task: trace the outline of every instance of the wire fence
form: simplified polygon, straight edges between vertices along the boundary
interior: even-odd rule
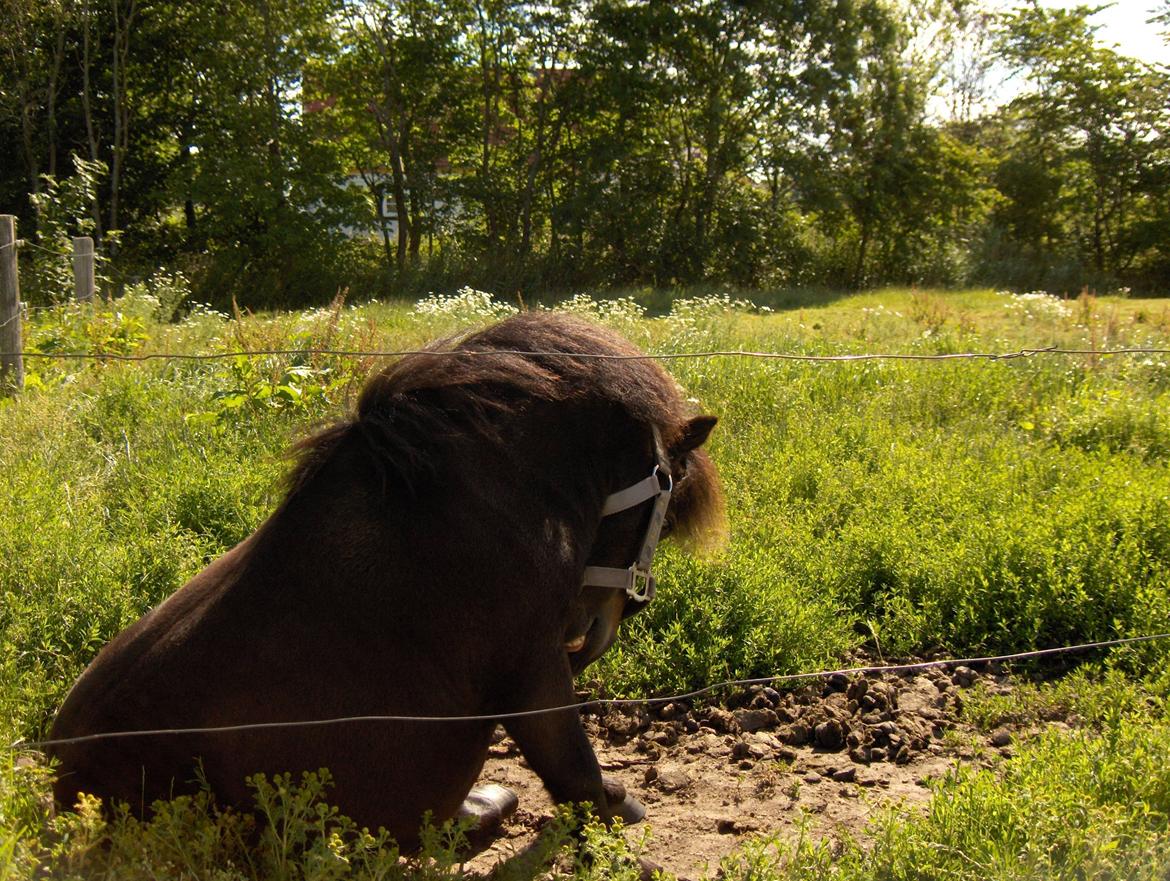
[[[23,248],[30,248],[51,255],[72,259],[74,255],[73,252],[55,248],[50,248],[28,240],[20,239],[13,242],[7,243],[0,248],[16,247]]]
[[[1052,656],[1170,639],[1169,632],[997,655],[936,660],[890,665],[872,665],[744,679],[724,680],[689,692],[657,697],[617,699],[599,699],[514,712],[458,715],[365,715],[213,726],[102,732],[75,737],[28,741],[19,740],[10,744],[8,749],[36,749],[118,738],[234,733],[265,730],[308,728],[360,723],[458,723],[508,720],[571,711],[625,707],[646,707],[693,700],[725,688],[783,684],[818,678],[827,679],[834,676],[898,674],[923,670],[1015,662]]]
[[[1132,347],[1106,349],[1047,346],[997,352],[919,353],[886,352],[846,354],[824,354],[739,350],[717,350],[623,354],[528,350],[395,349],[379,350],[296,348],[246,349],[199,353],[154,352],[131,354],[88,352],[47,352],[32,350],[0,353],[0,358],[126,362],[169,361],[204,362],[243,357],[291,357],[398,358],[411,356],[443,358],[516,357],[551,357],[623,361],[731,358],[818,363],[843,363],[881,361],[1014,361],[1043,356],[1086,357],[1128,357],[1170,354],[1170,348]],[[33,749],[113,738],[224,733],[314,727],[359,723],[414,723],[496,721],[561,712],[636,706],[645,707],[692,700],[726,688],[781,684],[840,675],[883,675],[960,666],[1011,662],[1168,639],[1170,632],[999,655],[927,661],[906,664],[856,667],[720,681],[689,692],[657,697],[596,700],[507,713],[442,716],[408,715],[366,715],[217,726],[104,732],[72,738],[13,742],[9,748]],[[9,318],[0,328],[27,316],[28,304],[21,304],[22,309]],[[23,241],[14,244],[31,246],[51,254],[70,255]],[[38,312],[58,307],[30,307]]]
[[[653,360],[666,361],[690,359],[732,358],[819,363],[886,361],[1010,361],[1042,356],[1056,356],[1096,358],[1170,354],[1170,348],[1151,347],[1095,348],[1065,348],[1052,345],[999,352],[914,353],[898,352],[825,354],[790,352],[727,350],[617,354],[512,350],[489,350],[485,351],[420,349],[378,350],[283,348],[196,353],[158,352],[138,353],[70,352],[30,350],[0,351],[0,358],[10,362],[16,359],[66,360],[91,360],[107,362],[188,361],[195,362],[244,357],[298,357],[321,356],[356,358],[394,358],[412,356],[447,358],[521,356],[526,357],[559,357],[600,360]],[[77,255],[21,239],[9,243],[3,247],[19,246],[32,248],[51,255],[70,258]],[[31,311],[44,311],[60,308],[55,306],[31,306],[21,303],[23,311],[16,313],[0,325],[0,331]]]
[[[411,356],[423,356],[441,358],[494,357],[559,357],[580,359],[621,361],[732,358],[830,363],[874,361],[948,361],[971,360],[1006,361],[1045,356],[1104,357],[1170,354],[1170,348],[1144,347],[1108,349],[1077,349],[1049,346],[1000,352],[922,353],[898,353],[820,354],[733,350],[722,350],[628,354],[526,350],[430,350],[426,349],[368,350],[298,348],[288,349],[234,350],[205,353],[184,353],[160,352],[129,354],[89,352],[46,352],[34,350],[0,353],[0,358],[16,357],[61,360],[89,360],[127,362],[140,362],[157,360],[184,361],[210,361],[243,357],[280,356],[284,357],[313,356],[393,358]]]

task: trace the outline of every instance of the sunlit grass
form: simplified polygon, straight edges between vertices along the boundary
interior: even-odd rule
[[[1000,361],[811,363],[726,357],[665,362],[698,405],[721,418],[710,445],[729,497],[731,540],[715,558],[697,559],[665,546],[659,562],[660,598],[630,623],[615,649],[585,676],[592,689],[612,695],[659,694],[726,678],[817,669],[859,646],[884,657],[936,651],[1009,651],[1170,630],[1170,376],[1165,355],[1118,358],[1050,356]],[[196,362],[29,361],[27,392],[0,405],[0,740],[41,735],[70,683],[107,640],[250,531],[275,507],[288,446],[316,425],[342,416],[377,356],[321,357],[308,349],[401,350],[489,321],[516,306],[468,293],[423,307],[396,302],[231,318],[199,308],[180,323],[159,323],[148,299],[34,314],[25,337],[39,351],[180,352],[293,349],[304,354]],[[1008,352],[1027,347],[1168,347],[1170,326],[1165,300],[1021,297],[989,291],[885,290],[858,295],[681,296],[670,311],[660,295],[573,301],[566,308],[610,324],[650,351],[757,350],[798,354]],[[1165,809],[1141,787],[1097,795],[1077,841],[1060,845],[1011,790],[990,777],[961,777],[944,784],[959,813],[924,823],[899,819],[877,838],[887,846],[833,861],[812,850],[796,856],[829,877],[1072,877],[1072,861],[1089,859],[1098,878],[1120,865],[1136,870],[1131,847],[1150,845],[1152,871],[1166,862],[1144,820],[1118,807],[1138,798],[1154,816]],[[1072,767],[1093,754],[1121,763],[1118,745],[1147,753],[1165,744],[1161,696],[1126,702],[1097,734],[1036,745],[1032,759]],[[967,870],[938,856],[937,875],[912,875],[919,848],[971,848],[946,837],[955,822],[996,823],[996,810],[1032,837],[995,839],[1000,855],[971,851]],[[0,801],[0,879],[47,820],[23,794],[27,773],[9,764]],[[1165,666],[1166,647],[1150,644],[1097,659],[1124,672],[1130,690]],[[1164,772],[1127,766],[1120,774],[1152,774],[1150,785],[1165,786]],[[1138,712],[1154,720],[1146,730],[1121,721]],[[1062,863],[1036,854],[1045,847],[1070,854]],[[1019,874],[1004,868],[1011,853],[1022,854]],[[1084,783],[1070,772],[1067,799]],[[760,877],[791,870],[781,861]]]

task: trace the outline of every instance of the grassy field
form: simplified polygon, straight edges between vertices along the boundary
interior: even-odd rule
[[[732,534],[725,548],[706,560],[663,548],[659,598],[588,675],[587,687],[608,695],[663,694],[726,678],[819,669],[862,649],[877,657],[1010,651],[1170,631],[1170,379],[1166,354],[1116,357],[1049,355],[1006,360],[809,362],[723,357],[670,360],[667,366],[705,410],[721,417],[710,447],[725,482]],[[254,528],[277,501],[289,443],[344,412],[376,358],[301,355],[142,363],[30,361],[28,391],[0,406],[0,877],[32,877],[39,862],[66,876],[161,877],[380,877],[458,873],[457,863],[436,840],[429,859],[402,869],[387,846],[305,808],[297,829],[310,838],[293,858],[273,846],[261,857],[243,856],[234,822],[188,805],[168,812],[155,826],[103,828],[95,816],[44,817],[44,771],[6,744],[42,734],[72,680],[107,640]],[[1151,643],[1094,657],[1100,677],[1080,676],[1085,728],[1028,742],[1001,776],[964,773],[942,783],[927,817],[884,817],[866,846],[829,850],[816,844],[748,848],[724,867],[729,878],[1163,878],[1170,865],[1170,726],[1166,710],[1168,645]],[[846,297],[775,295],[749,303],[718,295],[667,300],[658,294],[598,302],[583,296],[560,305],[610,324],[650,351],[760,350],[797,354],[1010,352],[1026,347],[1170,347],[1170,301],[891,290]],[[139,289],[111,309],[65,308],[36,313],[25,331],[28,345],[41,351],[198,352],[284,348],[399,349],[489,321],[513,308],[474,292],[423,301],[232,319],[200,307],[173,324],[165,290]],[[573,868],[582,877],[625,877],[619,841],[598,831],[596,848],[612,857]],[[1020,713],[1055,698],[1043,689],[1020,699]],[[307,802],[321,794],[311,785],[298,796]]]

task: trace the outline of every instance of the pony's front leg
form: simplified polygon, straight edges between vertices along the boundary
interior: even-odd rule
[[[505,720],[505,727],[532,769],[541,779],[555,802],[589,802],[599,816],[607,824],[611,822],[612,814],[598,761],[581,722],[576,708]],[[576,700],[570,684],[561,694],[549,695],[547,706],[571,704]]]
[[[587,802],[593,805],[598,817],[609,826],[620,810],[617,800],[625,795],[619,783],[603,779],[598,761],[580,719],[579,712],[576,708],[505,720],[504,726],[556,802]],[[503,881],[516,877],[532,877],[515,874],[520,866],[530,867],[541,860],[544,848],[539,837],[536,843],[508,863],[509,871],[498,876]],[[562,706],[576,702],[571,678],[566,678],[564,688],[549,688],[538,706]],[[660,867],[645,859],[640,859],[641,879],[648,881]],[[635,801],[636,809],[645,810]]]

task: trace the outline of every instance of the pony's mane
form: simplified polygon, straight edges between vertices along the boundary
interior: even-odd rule
[[[505,419],[537,402],[611,403],[624,409],[634,421],[658,427],[668,447],[692,414],[677,383],[656,361],[644,357],[636,347],[607,328],[561,313],[528,311],[468,335],[439,340],[424,351],[401,358],[367,380],[353,417],[297,444],[298,462],[289,479],[290,494],[297,491],[319,470],[346,436],[359,431],[384,467],[390,467],[406,484],[432,470],[444,438],[473,437],[484,443],[498,442],[497,429]],[[695,506],[694,521],[679,527],[696,526],[717,508],[718,483],[709,462],[703,471],[704,503]],[[572,357],[569,353],[619,357]]]
[[[471,404],[475,412],[500,410],[531,401],[563,401],[582,397],[620,403],[635,420],[667,427],[679,420],[683,409],[680,390],[674,380],[652,359],[616,360],[611,357],[565,357],[562,353],[639,358],[643,354],[625,339],[603,327],[562,313],[527,312],[461,338],[440,340],[429,351],[454,353],[435,358],[424,354],[408,356],[375,375],[365,387],[358,405],[358,418],[375,417],[380,408],[422,391],[440,391],[456,395],[460,403]]]

